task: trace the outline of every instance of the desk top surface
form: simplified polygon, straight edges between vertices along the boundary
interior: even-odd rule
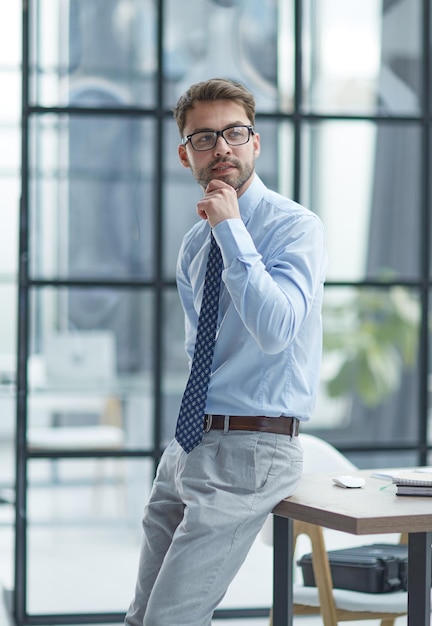
[[[420,532],[432,531],[432,497],[396,496],[396,486],[390,483],[370,476],[375,471],[384,473],[385,469],[352,471],[352,475],[364,478],[366,483],[363,488],[349,489],[338,487],[331,479],[341,473],[304,474],[295,494],[285,499],[275,507],[273,514],[311,523],[357,535],[379,533]]]

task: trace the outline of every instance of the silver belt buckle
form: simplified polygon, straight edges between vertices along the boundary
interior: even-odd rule
[[[228,433],[230,424],[230,416],[228,415],[224,415],[224,423],[223,432],[224,434]]]
[[[212,422],[212,418],[213,418],[212,414],[207,414],[205,415],[204,428],[204,432],[207,433],[211,430]]]

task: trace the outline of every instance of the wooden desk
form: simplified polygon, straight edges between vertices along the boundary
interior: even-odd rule
[[[408,533],[408,626],[429,626],[430,620],[432,513],[432,497],[421,497],[395,496],[395,486],[370,476],[374,470],[362,470],[352,474],[365,478],[365,487],[358,489],[345,489],[337,486],[331,481],[336,472],[304,475],[295,495],[282,501],[274,510],[274,587],[273,626],[292,626],[292,519],[299,520],[358,535],[380,533]]]

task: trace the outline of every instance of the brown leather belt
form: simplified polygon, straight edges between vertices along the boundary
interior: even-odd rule
[[[204,431],[208,432],[213,429],[223,430],[227,432],[230,430],[253,431],[259,431],[294,436],[298,436],[299,432],[299,420],[295,418],[281,416],[276,418],[263,416],[230,416],[206,414],[204,422]]]

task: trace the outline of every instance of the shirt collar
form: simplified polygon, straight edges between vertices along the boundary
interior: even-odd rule
[[[255,172],[252,182],[245,192],[240,196],[238,200],[241,217],[244,223],[246,224],[254,211],[262,199],[266,188],[264,184]]]

